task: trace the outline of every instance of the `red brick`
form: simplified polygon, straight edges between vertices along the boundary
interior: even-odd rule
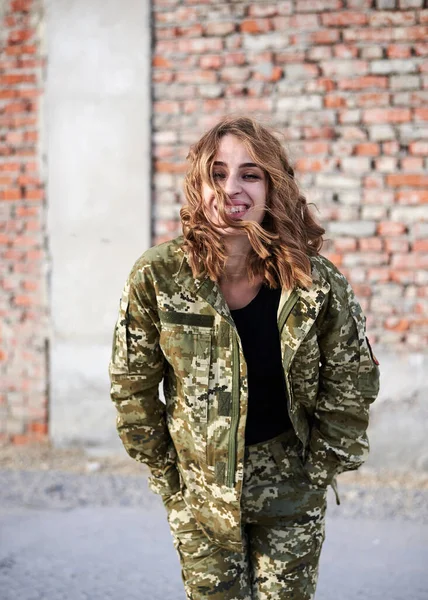
[[[345,97],[331,94],[330,95],[326,95],[324,98],[324,104],[326,108],[334,108],[345,107],[347,104],[347,100]]]
[[[34,304],[34,297],[22,294],[20,295],[16,295],[14,298],[14,304],[17,306],[30,306]]]
[[[5,99],[9,99],[16,98],[17,96],[17,90],[11,89],[6,89],[4,90],[0,90],[0,100]]]
[[[340,37],[339,31],[335,30],[322,30],[308,34],[308,37],[311,42],[315,44],[333,44],[339,41]]]
[[[356,100],[357,106],[363,107],[372,106],[377,107],[382,106],[386,106],[390,105],[391,101],[389,93],[378,93],[375,92],[371,93],[364,93],[357,96]]]
[[[306,154],[322,154],[324,155],[328,153],[329,149],[329,144],[326,142],[316,141],[318,142],[304,142],[303,147],[303,152]]]
[[[427,56],[428,54],[428,43],[422,43],[418,44],[415,44],[414,47],[415,54],[418,56]]]
[[[271,23],[269,19],[248,19],[240,22],[240,30],[244,33],[256,34],[261,33],[266,33],[272,29]]]
[[[37,80],[35,74],[7,74],[0,77],[0,85],[5,86],[12,86],[20,84],[34,84]]]
[[[392,42],[394,39],[394,32],[392,28],[377,29],[371,28],[351,28],[343,30],[343,37],[345,42],[367,42],[365,41],[374,42]]]
[[[163,56],[159,55],[155,55],[152,60],[152,63],[153,67],[158,68],[172,68],[173,66],[173,62],[172,62]]]
[[[218,69],[222,67],[224,59],[221,55],[206,55],[200,58],[200,67],[203,69]]]
[[[31,423],[30,422],[29,429],[30,431],[46,435],[48,434],[48,427],[47,423],[35,422]]]
[[[8,40],[7,42],[9,45],[20,44],[29,40],[35,35],[35,30],[31,29],[24,29],[22,30],[16,30],[9,33]]]
[[[6,104],[4,108],[4,112],[8,114],[25,112],[29,109],[29,105],[25,102],[12,102],[7,104]]]
[[[357,247],[357,243],[356,239],[352,238],[345,237],[343,238],[335,238],[333,244],[334,242],[334,250],[339,253],[352,252],[356,251]]]
[[[428,254],[405,253],[407,254],[393,254],[391,262],[391,266],[396,269],[428,269]]]
[[[339,89],[352,89],[354,90],[370,88],[388,88],[388,78],[381,76],[363,76],[350,79],[342,79],[338,81],[338,85]]]
[[[155,101],[153,104],[154,112],[173,114],[178,115],[180,112],[180,105],[178,102],[168,101]]]
[[[365,110],[363,114],[363,122],[368,123],[400,123],[407,122],[411,120],[411,110],[403,108],[399,108],[381,109],[374,108]]]
[[[338,44],[334,46],[334,55],[339,58],[356,58],[358,55],[358,48],[354,46],[352,46],[348,44]]]
[[[400,146],[397,141],[389,141],[383,143],[382,146],[383,153],[389,155],[395,155],[399,153],[400,151]]]
[[[391,238],[385,239],[385,248],[387,252],[394,253],[405,253],[409,251],[409,241],[405,238],[393,237]]]
[[[329,158],[312,158],[308,157],[306,158],[300,158],[295,162],[295,166],[298,171],[307,172],[311,172],[330,171],[334,169],[337,164],[337,159]]]
[[[390,281],[398,283],[402,285],[407,285],[411,284],[415,282],[415,271],[392,269],[390,271]]]
[[[161,71],[155,70],[152,75],[153,81],[155,83],[172,83],[174,80],[174,74],[170,72],[166,71]]]
[[[26,252],[25,257],[26,255],[26,260],[30,262],[35,261],[35,262],[39,261],[44,258],[44,252],[41,250],[31,250]]]
[[[201,24],[191,24],[193,25],[182,27],[172,28],[171,35],[173,38],[174,33],[175,28],[177,32],[177,36],[186,37],[201,37],[203,34],[203,28]]]
[[[423,239],[419,240],[415,240],[412,245],[412,250],[416,252],[428,252],[428,240],[426,239]]]
[[[16,209],[16,215],[19,217],[23,217],[38,216],[40,213],[39,208],[33,206],[29,207],[22,206],[18,206]]]
[[[409,150],[410,154],[426,156],[428,156],[428,141],[425,141],[427,142],[421,140],[421,141],[412,142],[409,146]]]
[[[410,190],[408,191],[401,191],[397,193],[397,202],[400,204],[409,204],[411,205],[428,203],[428,190]]]
[[[223,36],[228,35],[234,32],[236,28],[235,24],[232,22],[212,22],[207,25],[205,29],[208,35],[219,36]]]
[[[335,89],[335,83],[332,79],[319,77],[321,78],[308,81],[305,87],[305,91],[312,93],[327,92],[331,91]],[[310,67],[307,64],[306,67]]]
[[[428,108],[416,108],[414,112],[414,120],[417,121],[428,121]]]
[[[253,17],[268,17],[275,16],[278,12],[278,6],[276,2],[270,3],[262,2],[264,3],[254,3],[250,5],[249,10],[249,15]]]
[[[394,45],[389,45],[387,48],[387,54],[388,58],[409,58],[411,55],[411,46],[406,45],[402,45],[392,44]]]
[[[26,445],[30,443],[31,443],[31,437],[28,435],[19,434],[15,435],[11,435],[11,441],[13,445]]]
[[[33,0],[12,0],[11,5],[11,11],[21,13],[21,12],[28,13],[31,11],[32,3],[33,5]]]
[[[20,190],[11,188],[6,190],[0,191],[0,200],[14,201],[22,199],[22,194]]]
[[[18,45],[16,46],[8,46],[5,51],[6,55],[15,56],[24,55],[26,54],[33,55],[37,53],[37,46],[35,45]]]
[[[397,317],[389,317],[384,323],[384,325],[387,330],[396,331],[406,331],[410,328],[410,324],[408,319],[400,319]]]
[[[286,16],[277,16],[270,19],[271,25],[272,25],[272,29],[276,31],[285,31],[290,29],[290,24],[291,22],[290,17]]]
[[[217,52],[222,51],[223,47],[223,41],[221,37],[217,37],[198,38],[179,39],[177,44],[179,52],[201,54],[211,52]]]
[[[210,70],[194,70],[192,71],[178,72],[176,75],[176,81],[180,83],[200,84],[209,83],[215,83],[217,80],[217,72]]]
[[[400,10],[396,11],[371,11],[369,22],[370,27],[387,27],[395,25],[398,26],[414,25],[416,21],[416,16],[415,11],[407,11]]]
[[[361,156],[378,156],[380,153],[380,145],[375,143],[370,143],[369,142],[365,143],[357,144],[355,148],[355,154]]]
[[[377,233],[385,237],[388,236],[396,236],[405,233],[406,229],[406,225],[402,223],[386,221],[384,222],[380,222],[377,227]]]
[[[290,19],[290,27],[297,30],[301,31],[315,29],[319,29],[319,18],[317,14],[299,14],[293,15]]]
[[[358,12],[340,12],[336,13],[326,13],[321,15],[321,21],[324,26],[344,27],[358,25],[365,25],[368,21],[367,14]]]
[[[26,189],[25,192],[25,198],[29,200],[43,200],[45,197],[45,193],[43,189]]]
[[[407,186],[412,187],[428,187],[428,175],[410,174],[391,174],[387,176],[386,182],[388,186],[395,187]]]
[[[180,163],[172,163],[168,162],[156,161],[155,167],[158,172],[167,173],[185,173],[187,170],[187,165]]]
[[[415,26],[411,27],[405,27],[397,28],[394,33],[394,38],[396,39],[408,41],[416,41],[420,40],[424,42],[427,38],[428,34],[428,27],[424,26]]]
[[[402,171],[406,171],[413,172],[422,171],[424,167],[423,158],[415,157],[406,157],[408,158],[403,158],[401,161],[401,169]]]
[[[359,249],[364,252],[368,251],[370,252],[375,251],[379,251],[379,252],[383,250],[383,244],[382,240],[378,237],[371,238],[363,238],[359,239]]]

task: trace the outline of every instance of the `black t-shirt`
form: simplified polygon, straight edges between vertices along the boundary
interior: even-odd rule
[[[263,442],[280,434],[291,427],[287,408],[286,393],[281,357],[280,340],[277,322],[277,312],[281,293],[280,289],[271,290],[263,284],[258,294],[248,305],[240,309],[230,310],[241,340],[248,371],[248,387],[249,393],[245,440],[247,445]]]

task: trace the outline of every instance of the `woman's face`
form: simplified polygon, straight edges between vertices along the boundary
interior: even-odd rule
[[[223,189],[227,196],[227,202],[225,208],[230,219],[252,221],[261,224],[265,215],[266,201],[266,176],[261,167],[254,163],[244,144],[235,136],[228,134],[221,139],[217,153],[214,159],[213,170],[213,176],[215,180]],[[214,223],[218,224],[226,234],[242,235],[242,230],[238,230],[231,227],[222,227],[221,218],[218,212],[216,199],[213,190],[209,185],[204,183],[202,189],[203,199],[206,211]]]

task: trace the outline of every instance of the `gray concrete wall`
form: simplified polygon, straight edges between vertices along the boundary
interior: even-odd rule
[[[421,471],[428,471],[428,377],[428,356],[419,353],[389,354],[376,352],[381,371],[381,391],[379,397],[372,407],[369,434],[371,445],[371,451],[367,466],[371,468],[404,471],[410,469]]]
[[[112,335],[121,289],[133,262],[150,244],[150,5],[148,0],[128,0],[124,3],[113,0],[50,0],[46,2],[47,53],[48,57],[45,114],[48,163],[48,225],[51,260],[50,279],[52,321],[51,342],[51,408],[50,431],[54,443],[117,444],[117,437],[114,428],[114,410],[110,402],[107,371]]]

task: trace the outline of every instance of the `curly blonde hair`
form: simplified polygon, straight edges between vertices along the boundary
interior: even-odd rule
[[[296,183],[293,169],[279,140],[265,127],[250,117],[226,117],[212,128],[195,144],[191,147],[187,158],[190,164],[184,182],[184,190],[187,203],[180,211],[184,238],[184,246],[194,277],[208,276],[217,282],[224,272],[227,256],[222,232],[205,212],[202,194],[202,186],[205,182],[212,188],[215,194],[221,219],[227,226],[245,230],[251,245],[251,250],[247,259],[247,271],[250,281],[261,275],[264,282],[273,288],[279,287],[289,289],[296,286],[307,287],[312,283],[310,256],[318,254],[322,244],[322,237],[325,231],[313,218],[305,198],[300,192]],[[213,176],[213,165],[220,141],[226,135],[236,136],[245,146],[253,161],[262,168],[266,176],[267,186],[266,213],[261,225],[251,221],[237,221],[230,218],[225,211],[227,196]]]

